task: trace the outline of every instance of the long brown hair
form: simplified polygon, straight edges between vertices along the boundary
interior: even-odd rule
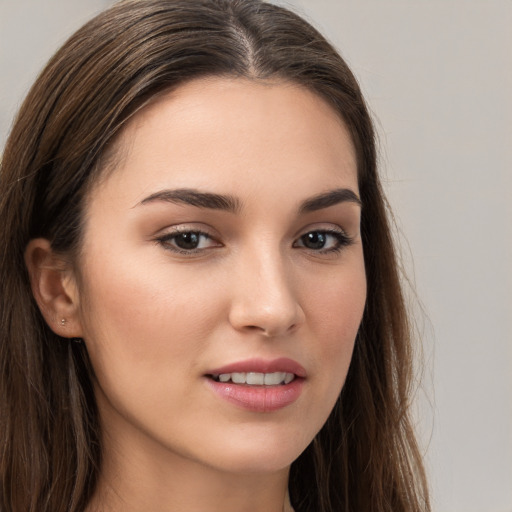
[[[157,94],[199,77],[215,75],[261,79],[280,79],[301,84],[325,99],[340,115],[350,131],[357,152],[359,184],[362,203],[362,231],[368,289],[366,307],[346,382],[338,401],[325,426],[291,468],[289,488],[292,504],[297,512],[416,512],[430,510],[424,472],[409,416],[412,346],[385,201],[378,178],[373,125],[356,79],[338,53],[315,29],[291,11],[257,0],[130,0],[121,2],[93,19],[66,42],[40,75],[21,108],[3,153],[0,178],[0,337],[0,511],[65,512],[83,511],[94,491],[101,465],[101,448],[98,415],[91,383],[91,371],[85,346],[57,336],[46,325],[33,299],[22,254],[30,238],[47,237],[55,251],[75,257],[80,247],[84,204],[88,189],[108,166],[115,137],[133,114]]]

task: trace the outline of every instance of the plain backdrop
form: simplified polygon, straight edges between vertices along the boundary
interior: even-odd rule
[[[425,452],[436,512],[512,512],[512,0],[296,0],[283,3],[306,15],[340,50],[360,81],[374,115],[380,139],[381,165],[385,186],[397,218],[406,268],[426,313],[418,315],[426,362],[423,381],[416,404],[416,414]],[[4,143],[14,113],[41,67],[66,37],[94,13],[112,2],[105,0],[0,0],[0,149]]]

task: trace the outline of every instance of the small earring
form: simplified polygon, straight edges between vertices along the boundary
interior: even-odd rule
[[[61,326],[65,326],[67,322],[68,321],[64,318],[62,318],[60,322]]]

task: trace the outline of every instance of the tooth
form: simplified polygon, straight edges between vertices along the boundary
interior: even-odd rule
[[[246,380],[247,384],[252,385],[263,385],[264,383],[264,374],[262,373],[250,372],[248,374],[247,372]]]
[[[246,383],[246,373],[236,373],[236,372],[231,374],[231,378],[232,382],[238,384],[242,384]]]
[[[268,373],[264,375],[264,384],[267,385],[278,385],[282,383],[285,378],[286,373],[282,372],[276,372],[272,373]]]
[[[290,373],[286,373],[284,380],[284,383],[287,384],[294,380],[294,374]]]
[[[275,386],[281,384],[288,384],[294,380],[296,376],[292,373],[278,372],[269,373],[249,372],[235,372],[233,373],[229,373],[213,375],[214,379],[224,383],[231,381],[236,384],[261,385]]]

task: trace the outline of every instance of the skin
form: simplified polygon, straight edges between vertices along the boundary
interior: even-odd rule
[[[114,170],[98,183],[88,196],[82,252],[73,269],[51,273],[52,252],[45,240],[33,240],[26,254],[36,296],[49,324],[61,335],[83,337],[95,372],[95,387],[106,451],[99,486],[89,511],[217,511],[280,512],[287,509],[288,469],[324,424],[344,384],[365,302],[366,283],[360,231],[360,205],[350,200],[309,212],[299,212],[299,205],[309,198],[338,188],[348,189],[358,196],[356,159],[353,144],[342,121],[328,104],[306,89],[289,83],[214,78],[191,82],[155,100],[132,119],[118,140],[120,157]],[[250,412],[219,397],[207,386],[205,374],[219,366],[256,357],[270,359],[289,357],[302,365],[307,373],[299,399],[276,412]],[[143,201],[161,190],[180,188],[233,196],[238,202],[239,210],[232,212],[161,200]],[[176,252],[176,230],[205,232],[197,251]],[[321,232],[326,236],[324,248],[306,246],[302,235]],[[342,233],[351,242],[343,246],[327,229]]]

